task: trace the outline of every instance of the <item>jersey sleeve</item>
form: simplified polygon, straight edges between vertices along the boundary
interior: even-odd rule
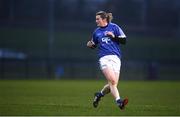
[[[126,36],[122,30],[118,25],[115,25],[115,36],[118,37],[122,38],[126,38]]]
[[[98,44],[98,40],[95,32],[93,32],[92,40],[95,44],[96,46]]]

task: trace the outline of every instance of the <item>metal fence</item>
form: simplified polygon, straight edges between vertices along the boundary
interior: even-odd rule
[[[180,4],[179,0],[174,0],[170,1],[166,0],[118,0],[106,0],[102,1],[92,0],[0,0],[0,79],[62,79],[60,78],[73,79],[80,78],[95,79],[103,77],[98,67],[98,64],[94,56],[90,55],[84,46],[89,37],[91,39],[91,33],[95,27],[94,20],[95,13],[100,10],[105,10],[113,13],[115,22],[122,24],[123,28],[127,32],[127,36],[134,35],[130,37],[134,38],[138,35],[148,38],[150,36],[155,36],[157,41],[160,38],[170,38],[169,42],[175,44],[169,50],[169,56],[174,55],[171,59],[161,57],[162,49],[157,53],[155,53],[155,57],[149,60],[147,51],[143,51],[144,56],[148,56],[147,59],[142,58],[135,54],[146,47],[148,43],[140,48],[137,48],[141,42],[129,40],[131,44],[127,50],[128,55],[128,59],[122,59],[121,75],[123,79],[136,80],[178,80],[180,76],[179,69],[180,69],[180,65],[178,52],[179,46],[178,47],[180,32],[179,24],[180,18]],[[23,51],[24,53],[20,54],[20,58],[17,57],[17,52],[10,52],[10,55],[1,54],[3,49],[7,49]],[[157,49],[152,46],[147,49],[148,52],[155,52]],[[158,48],[164,48],[164,44],[158,44],[162,47]],[[135,57],[131,59],[131,53]],[[158,59],[154,58],[158,56]]]
[[[27,59],[23,60],[11,59],[1,59],[0,64],[0,79],[102,79],[103,77],[100,70],[97,62],[93,61],[81,60],[82,61],[76,60],[53,60],[53,62],[50,67],[47,59]],[[179,80],[180,73],[179,72],[180,67],[180,63],[176,62],[172,63],[167,61],[159,63],[160,62],[138,61],[122,61],[121,72],[121,79],[124,80]]]

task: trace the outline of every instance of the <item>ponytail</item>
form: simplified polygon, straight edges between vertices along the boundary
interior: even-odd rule
[[[107,13],[107,22],[110,23],[112,21],[113,17],[112,13]]]

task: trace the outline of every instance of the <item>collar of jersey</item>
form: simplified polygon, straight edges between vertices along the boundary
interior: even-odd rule
[[[107,27],[108,27],[109,23],[105,26],[103,27],[99,27],[103,29]]]

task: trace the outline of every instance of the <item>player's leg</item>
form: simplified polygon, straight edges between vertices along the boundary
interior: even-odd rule
[[[106,94],[110,92],[110,88],[108,83],[107,86],[106,84],[100,92],[96,92],[94,95],[93,106],[96,108],[97,107],[99,102],[101,98],[102,97]],[[108,61],[107,56],[105,56],[99,59],[99,65],[101,70],[107,67],[107,65]]]
[[[113,70],[115,74],[116,80],[117,78],[119,82],[120,71],[121,65],[121,60],[119,58],[115,57],[114,56],[112,63],[113,66]],[[127,98],[123,99],[119,97],[119,99],[116,99],[116,102],[120,109],[124,109],[125,105],[128,103],[128,99]],[[118,83],[117,84],[118,86]]]
[[[115,99],[120,99],[119,92],[117,88],[118,80],[120,78],[117,78],[115,73],[114,72],[112,68],[106,67],[108,68],[103,69],[102,71],[104,75],[108,81],[109,86],[111,91],[111,93]]]
[[[107,95],[106,94],[110,93],[110,88],[109,84],[106,84],[101,91],[102,96],[103,95]]]
[[[110,89],[109,84],[106,84],[100,92],[96,92],[94,95],[93,106],[96,108],[97,107],[100,100],[102,99],[100,98],[107,94],[110,93]]]
[[[107,68],[103,70],[103,73],[107,79],[110,87],[111,92],[116,101],[117,104],[120,109],[124,109],[125,105],[128,103],[128,99],[127,98],[125,99],[121,99],[119,93],[117,86],[118,84],[119,77],[119,73],[118,72],[114,72],[112,69],[108,68]]]
[[[100,64],[100,67],[104,75],[108,81],[108,84],[104,86],[104,88],[100,91],[102,92],[99,92],[95,93],[94,101],[93,102],[93,106],[96,107],[97,107],[99,102],[102,96],[103,97],[106,93],[107,95],[110,91],[115,99],[116,99],[118,106],[121,105],[124,107],[124,105],[125,105],[123,100],[120,100],[120,97],[119,92],[117,87],[119,79],[119,74],[121,63],[121,62],[118,57],[111,56],[107,56],[109,57],[104,57],[99,60]],[[110,60],[111,58],[112,57],[113,61]],[[120,104],[118,103],[121,102]],[[115,70],[114,68],[115,66]],[[121,106],[120,107],[121,109]]]
[[[120,109],[124,109],[125,108],[125,104],[126,106],[128,102],[128,98],[123,99],[121,98],[117,99],[116,98],[116,102],[118,106]],[[115,71],[116,79],[117,77],[119,82],[119,74],[120,76],[119,72]]]
[[[110,93],[110,88],[109,84],[106,84],[101,90],[101,91],[97,93],[101,93],[100,94],[102,97],[107,94]]]

